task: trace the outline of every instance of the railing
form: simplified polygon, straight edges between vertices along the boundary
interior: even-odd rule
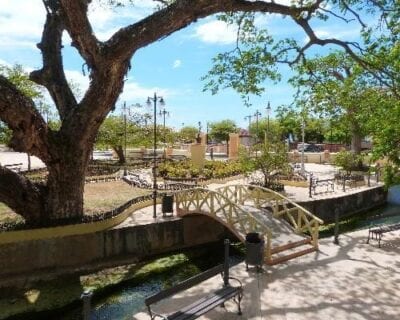
[[[228,185],[220,188],[216,190],[234,203],[243,205],[247,202],[251,202],[251,204],[258,208],[267,208],[271,210],[274,217],[277,218],[282,218],[289,222],[297,233],[301,233],[308,232],[312,239],[312,243],[315,248],[318,249],[319,225],[324,222],[304,208],[280,194],[269,189],[257,186],[249,185]]]
[[[192,189],[175,193],[176,208],[178,216],[183,216],[189,214],[198,213],[206,215],[220,222],[234,234],[243,242],[245,241],[245,235],[250,232],[259,232],[266,240],[266,256],[267,260],[271,260],[271,247],[272,233],[269,228],[250,213],[243,210],[240,206],[224,195],[220,193],[206,189],[200,188]]]

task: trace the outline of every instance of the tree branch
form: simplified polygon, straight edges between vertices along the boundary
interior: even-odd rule
[[[118,56],[128,58],[138,49],[166,37],[172,33],[185,27],[201,18],[220,12],[251,12],[274,13],[296,17],[305,12],[309,13],[317,10],[322,0],[317,0],[313,5],[301,7],[287,6],[271,2],[238,0],[222,0],[218,1],[210,0],[195,1],[187,0],[178,0],[167,7],[136,23],[121,29],[114,34],[105,44],[109,53],[114,57]]]
[[[0,202],[4,203],[18,214],[23,216],[28,224],[39,224],[42,220],[44,212],[44,205],[45,201],[41,198],[45,195],[42,192],[44,187],[33,183],[23,176],[16,173],[0,165]]]
[[[10,144],[16,151],[28,152],[29,154],[39,156],[45,163],[50,160],[47,135],[48,131],[47,125],[41,115],[35,108],[32,100],[23,95],[17,88],[4,77],[0,75],[0,119],[5,122],[12,131],[12,138]]]
[[[31,72],[30,77],[31,80],[46,87],[52,97],[59,112],[61,120],[65,117],[67,112],[77,104],[76,100],[64,74],[61,49],[62,49],[62,35],[64,28],[62,20],[59,14],[59,7],[56,1],[44,1],[47,13],[47,15],[42,36],[42,41],[37,46],[42,51],[43,69]]]
[[[88,4],[92,1],[84,0],[60,0],[65,26],[72,40],[72,46],[76,47],[80,54],[87,64],[90,69],[96,69],[102,62],[102,54],[100,53],[101,47],[101,43],[95,36],[88,18],[87,12],[88,10]]]

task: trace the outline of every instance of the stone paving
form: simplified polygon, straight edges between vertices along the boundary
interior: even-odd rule
[[[27,154],[25,153],[14,152],[8,151],[1,151],[0,154],[0,164],[3,165],[17,164],[22,163],[21,170],[26,170],[28,169],[28,165]],[[41,160],[34,156],[31,156],[31,168],[34,169],[45,167],[44,163]]]
[[[240,319],[257,320],[312,320],[316,319],[327,320],[391,320],[400,318],[400,292],[399,288],[400,280],[400,233],[393,233],[385,235],[385,241],[380,249],[375,241],[366,245],[367,229],[342,235],[339,239],[340,245],[334,245],[331,237],[320,240],[320,251],[297,258],[286,263],[271,267],[265,266],[262,273],[256,273],[255,269],[250,268],[248,272],[242,262],[231,269],[231,275],[238,278],[242,281],[244,288],[244,297],[242,302],[243,316],[236,315],[237,306],[232,302],[225,303],[225,308],[217,308],[198,319],[203,320],[236,320]],[[157,311],[164,312],[174,311],[220,286],[223,282],[217,278],[213,278],[191,289],[165,300],[155,307]],[[149,319],[148,313],[143,311],[134,315],[132,319],[139,320]]]

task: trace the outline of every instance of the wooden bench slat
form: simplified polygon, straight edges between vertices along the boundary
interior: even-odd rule
[[[209,295],[197,301],[181,310],[176,312],[172,314],[167,317],[168,320],[191,320],[195,319],[211,310],[237,295],[239,288],[229,286],[224,288],[220,289]]]
[[[177,284],[177,285],[162,291],[151,296],[145,299],[145,304],[148,306],[174,294],[189,288],[193,287],[193,286],[202,282],[214,276],[223,272],[223,266],[224,265],[220,264],[204,272],[197,275]]]

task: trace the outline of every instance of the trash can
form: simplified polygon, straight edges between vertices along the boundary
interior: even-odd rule
[[[246,270],[248,270],[248,265],[252,265],[256,266],[257,270],[257,271],[261,269],[264,261],[264,253],[265,243],[262,237],[259,233],[247,233],[246,236],[245,247],[246,245],[246,257],[245,255]]]
[[[169,195],[165,194],[162,198],[162,211],[164,218],[166,215],[166,213],[173,213],[173,195]]]

